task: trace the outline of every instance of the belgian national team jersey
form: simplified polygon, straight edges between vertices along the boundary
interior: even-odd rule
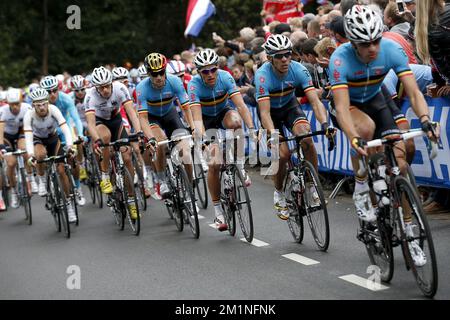
[[[291,61],[289,65],[288,72],[283,78],[279,78],[274,71],[271,63],[267,62],[258,69],[255,75],[256,97],[257,101],[267,100],[270,99],[270,104],[271,108],[278,109],[287,105],[295,96],[295,88],[302,87],[305,93],[311,90],[315,90],[310,73],[303,65],[295,61]]]
[[[221,112],[229,104],[228,99],[240,93],[232,76],[227,72],[219,69],[217,72],[217,78],[215,86],[211,87],[205,84],[200,75],[194,76],[188,85],[188,90],[191,106],[197,105],[201,105],[202,114],[208,116],[215,116]]]
[[[136,89],[136,94],[138,109],[139,113],[147,112],[151,115],[159,117],[165,116],[167,114],[174,108],[177,98],[180,103],[183,110],[189,107],[189,102],[187,94],[180,78],[170,74],[166,74],[166,81],[165,86],[161,89],[156,89],[152,86],[150,78],[145,79],[139,83]]]
[[[408,58],[402,47],[395,42],[388,39],[382,38],[380,44],[380,50],[376,59],[368,64],[363,63],[357,55],[356,51],[349,42],[338,47],[331,57],[329,65],[332,90],[349,89],[350,101],[358,103],[364,103],[372,99],[376,94],[380,92],[382,83],[390,68],[397,74],[398,78],[413,75],[408,63]]]

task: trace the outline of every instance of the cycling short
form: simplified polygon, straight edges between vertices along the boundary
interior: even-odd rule
[[[397,125],[401,124],[402,123],[408,123],[408,122],[405,115],[398,106],[392,98],[392,97],[386,87],[383,85],[381,88],[383,96],[384,96],[393,115],[394,120]]]
[[[128,136],[127,132],[126,131],[123,126],[123,122],[120,113],[116,115],[116,116],[109,120],[101,119],[103,118],[96,117],[96,125],[103,125],[107,127],[111,133],[111,142],[118,141],[116,140],[127,138]]]
[[[176,109],[172,108],[167,114],[161,117],[155,116],[148,113],[148,119],[150,127],[158,127],[162,129],[165,133],[168,138],[171,138],[174,131],[181,129],[183,130],[187,130],[182,121]]]
[[[20,133],[14,134],[16,135],[11,135],[5,132],[4,135],[4,140],[5,144],[8,144],[11,149],[12,153],[13,152],[17,150],[17,142],[19,139],[23,139],[26,137],[22,134]]]
[[[280,108],[271,108],[270,112],[271,118],[275,128],[282,134],[283,132],[283,126],[292,132],[294,127],[298,123],[310,125],[305,114],[301,108],[296,98],[293,98],[284,106]],[[259,107],[258,110],[258,117],[261,118],[260,116]]]
[[[234,110],[231,106],[225,106],[222,111],[219,112],[216,116],[212,116],[202,115],[203,122],[205,129],[205,130],[214,129],[226,129],[223,123],[223,120],[228,112]]]
[[[54,134],[54,135],[47,138],[40,138],[35,136],[33,137],[33,141],[34,145],[40,144],[44,146],[46,148],[47,152],[47,157],[58,156],[60,156],[64,154],[64,150],[61,146],[61,141],[59,138],[58,134]]]
[[[387,97],[380,92],[372,99],[364,103],[349,102],[351,105],[350,110],[356,108],[367,114],[374,122],[376,127],[373,139],[381,138],[391,134],[397,134],[401,131],[398,128],[397,123],[407,119],[395,105],[390,96]],[[334,102],[330,100],[330,117],[335,127],[341,130],[335,115]]]

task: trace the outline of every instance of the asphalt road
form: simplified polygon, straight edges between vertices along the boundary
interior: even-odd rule
[[[80,210],[80,227],[74,228],[71,240],[56,232],[50,213],[45,210],[43,199],[35,196],[32,202],[34,220],[32,227],[25,224],[22,209],[0,213],[0,299],[157,299],[168,300],[251,299],[258,300],[277,299],[362,299],[366,300],[423,299],[411,272],[406,271],[400,248],[395,248],[396,261],[394,279],[380,290],[372,291],[367,286],[369,260],[363,245],[356,239],[357,221],[350,196],[341,195],[328,203],[332,241],[327,253],[319,252],[308,228],[302,245],[295,243],[285,222],[278,219],[272,211],[273,188],[270,180],[265,180],[256,172],[252,172],[253,185],[250,190],[253,206],[255,237],[254,245],[244,242],[240,233],[232,237],[209,226],[213,221],[213,209],[201,210],[201,237],[195,241],[187,227],[181,234],[169,218],[162,202],[150,199],[149,207],[142,220],[141,236],[132,236],[129,228],[119,232],[108,207],[101,210],[90,204],[87,192],[88,204]],[[435,299],[450,299],[450,215],[429,216],[438,259],[439,288]],[[72,278],[79,271],[80,289],[69,290]],[[294,256],[297,261],[290,260],[283,255]],[[347,280],[361,281],[361,286]]]

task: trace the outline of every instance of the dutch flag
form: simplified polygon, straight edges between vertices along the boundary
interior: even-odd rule
[[[215,12],[215,7],[210,0],[189,0],[186,22],[187,26],[184,34],[186,38],[189,35],[196,37],[198,36],[200,32],[208,18],[210,18]]]

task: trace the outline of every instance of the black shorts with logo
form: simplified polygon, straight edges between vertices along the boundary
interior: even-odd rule
[[[127,138],[128,136],[127,132],[124,129],[121,115],[119,113],[109,120],[106,120],[102,118],[96,117],[96,125],[104,125],[110,130],[111,134],[111,142],[118,141],[116,140]]]
[[[176,108],[172,108],[167,114],[161,117],[155,116],[148,113],[148,119],[150,127],[157,126],[163,130],[168,138],[171,138],[174,131],[179,130],[187,130],[186,126],[183,123],[178,112],[177,112]]]
[[[24,138],[24,135],[19,132],[17,134],[13,135],[4,132],[4,142],[10,147],[12,152],[16,151],[17,147],[17,141],[20,139]]]
[[[47,152],[47,157],[58,156],[60,156],[64,154],[64,150],[61,146],[61,141],[57,133],[53,134],[55,135],[50,136],[47,138],[40,138],[35,136],[33,137],[33,141],[34,145],[40,144],[44,146],[46,148]]]
[[[229,111],[236,110],[229,106],[229,105],[224,107],[222,111],[217,114],[216,116],[212,116],[202,115],[203,122],[204,124],[205,130],[214,129],[226,129],[223,123],[223,120],[226,115]]]

